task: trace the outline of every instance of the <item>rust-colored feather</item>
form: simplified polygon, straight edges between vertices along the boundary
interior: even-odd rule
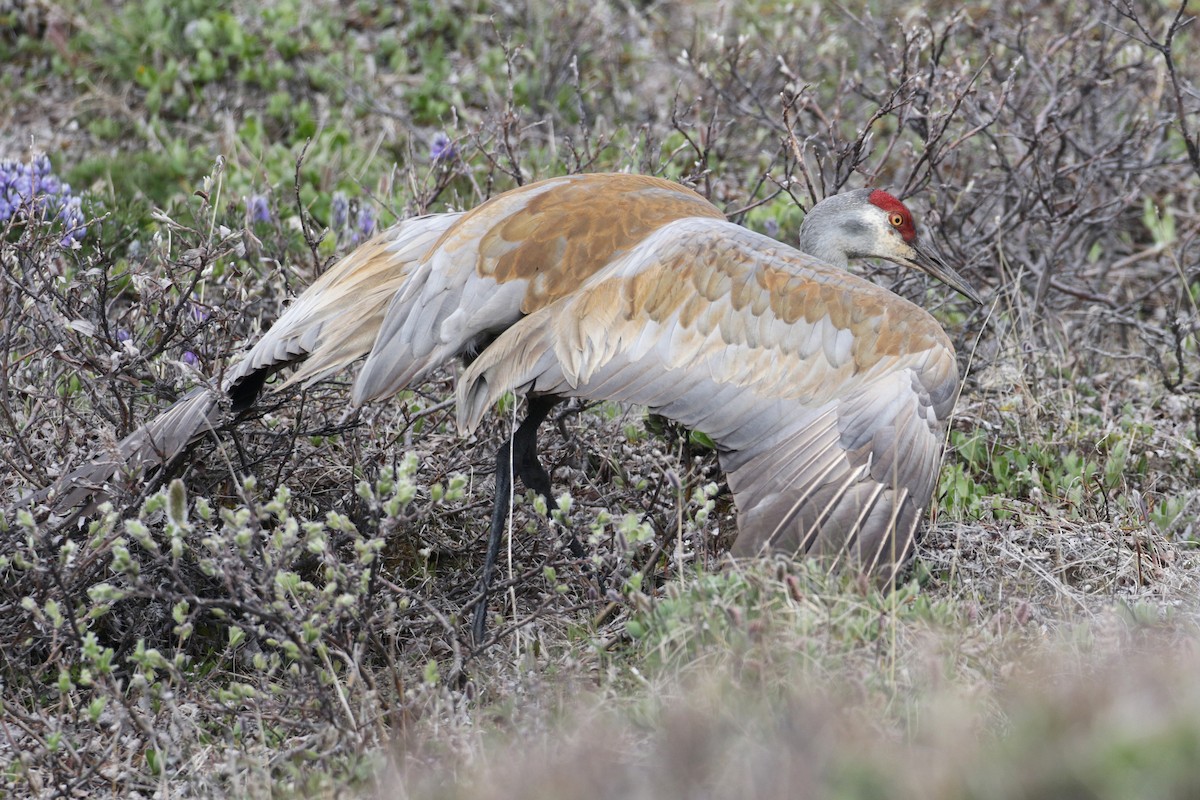
[[[275,368],[303,359],[301,366],[283,385],[299,382],[310,383],[347,366],[366,355],[375,341],[388,304],[407,279],[412,266],[424,258],[441,235],[461,218],[463,214],[437,214],[407,219],[358,247],[325,272],[300,296],[226,377],[227,387],[251,372],[264,368]]]
[[[141,473],[168,462],[218,424],[222,397],[228,394],[236,407],[245,407],[254,401],[266,378],[280,368],[302,361],[302,366],[287,382],[313,381],[364,357],[373,344],[388,301],[407,278],[411,265],[425,256],[433,242],[462,215],[446,214],[410,218],[385,231],[353,251],[320,276],[279,318],[242,360],[225,372],[220,389],[199,386],[116,444],[115,451],[97,457],[61,477],[54,486],[56,508],[75,508],[92,496],[121,468]],[[32,501],[46,500],[51,491],[44,489],[28,498]]]

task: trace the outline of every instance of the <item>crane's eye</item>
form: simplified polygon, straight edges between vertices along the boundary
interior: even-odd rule
[[[904,224],[904,216],[898,213],[894,213],[889,216],[889,221],[892,226],[898,228],[902,227]]]

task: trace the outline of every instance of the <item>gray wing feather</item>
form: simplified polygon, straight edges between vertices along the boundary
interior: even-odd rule
[[[324,274],[296,299],[239,363],[228,372],[223,385],[228,388],[245,376],[262,369],[276,369],[301,360],[307,360],[285,384],[314,382],[368,354],[384,318],[384,312],[394,295],[404,287],[415,265],[420,263],[440,236],[461,217],[460,213],[421,216],[404,220],[348,255]]]
[[[207,387],[197,387],[182,397],[166,410],[119,442],[112,453],[95,458],[60,478],[51,489],[43,490],[25,498],[25,502],[42,502],[48,500],[54,508],[61,511],[81,505],[90,497],[102,492],[105,486],[119,470],[125,468],[141,473],[167,462],[183,451],[192,440],[212,429],[217,422],[219,393]]]
[[[367,359],[354,385],[352,402],[358,405],[389,395],[420,380],[436,367],[465,351],[496,331],[502,330],[521,317],[521,303],[528,281],[516,280],[501,284],[489,277],[476,274],[474,260],[456,260],[449,254],[440,252],[415,271],[409,284],[392,299]]]

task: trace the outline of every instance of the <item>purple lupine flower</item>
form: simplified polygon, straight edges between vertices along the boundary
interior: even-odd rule
[[[79,197],[71,197],[61,206],[57,216],[62,221],[66,231],[60,242],[60,246],[69,247],[75,242],[82,240],[86,234],[87,228],[84,224],[84,218]]]
[[[353,237],[355,242],[369,238],[372,234],[375,228],[375,217],[374,212],[370,206],[364,205],[359,210],[357,222],[357,229]]]
[[[431,162],[436,164],[453,161],[458,157],[458,152],[454,143],[446,133],[442,132],[435,134],[431,143],[430,158]]]
[[[267,223],[271,221],[271,215],[269,205],[266,196],[259,194],[255,194],[250,197],[248,201],[248,213],[250,221],[256,223]]]
[[[195,352],[189,350],[183,352],[182,357],[183,362],[194,367],[199,365],[199,358]]]
[[[353,245],[373,236],[377,227],[377,219],[374,209],[368,205],[361,204],[356,200],[351,202],[345,193],[339,191],[334,193],[331,199],[330,216],[330,228],[337,240],[344,242],[348,240]]]
[[[42,154],[32,158],[29,164],[13,160],[0,161],[0,224],[12,221],[55,219],[62,223],[65,233],[59,242],[62,247],[72,247],[85,236],[87,231],[79,197],[73,195],[71,187],[52,174],[51,162],[48,156]]]
[[[34,176],[25,170],[14,175],[10,187],[10,193],[16,205],[21,206],[29,203],[33,200],[34,192]]]
[[[331,227],[336,233],[344,230],[347,224],[349,211],[349,202],[345,193],[338,191],[333,194],[331,202]]]

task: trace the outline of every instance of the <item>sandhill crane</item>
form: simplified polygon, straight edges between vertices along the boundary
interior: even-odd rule
[[[227,377],[221,389],[237,412],[253,403],[269,374],[283,365],[309,359],[287,383],[315,380],[367,354],[352,391],[357,405],[411,386],[454,356],[480,354],[458,385],[459,424],[473,431],[491,402],[510,388],[530,395],[528,416],[497,455],[497,496],[474,627],[479,642],[486,618],[486,592],[502,533],[512,473],[549,500],[550,480],[536,457],[537,428],[558,399],[572,396],[633,402],[707,433],[715,443],[739,512],[738,555],[773,550],[846,558],[889,579],[911,549],[921,511],[931,496],[939,465],[941,438],[958,387],[954,350],[932,316],[894,294],[843,271],[852,257],[877,257],[926,271],[978,302],[965,280],[920,246],[910,212],[886,191],[864,189],[837,195],[813,206],[800,230],[800,251],[735,225],[699,195],[670,181],[632,175],[579,175],[542,181],[499,195],[468,213],[415,217],[352,253],[308,289]],[[118,457],[146,467],[164,463],[215,422],[220,395],[201,388],[121,442]],[[118,459],[101,459],[63,479],[60,504],[78,503],[116,468]]]

